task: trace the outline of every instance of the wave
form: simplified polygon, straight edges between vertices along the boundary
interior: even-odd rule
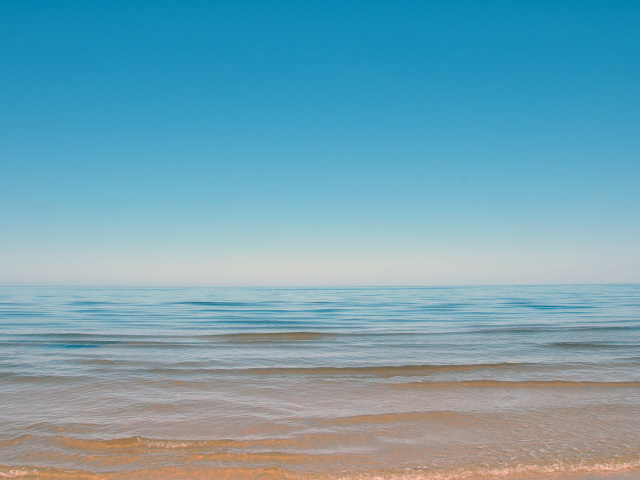
[[[344,417],[338,417],[330,419],[323,423],[334,425],[367,425],[383,423],[415,422],[432,421],[462,422],[474,417],[472,414],[450,411],[434,411],[426,412],[416,411],[414,412],[388,413],[373,415],[359,415]]]
[[[599,333],[625,331],[635,331],[640,329],[640,326],[618,325],[614,326],[610,325],[604,326],[566,325],[560,325],[556,326],[550,325],[509,325],[511,326],[482,328],[471,330],[468,333],[479,334],[502,333],[539,333],[562,332],[590,332]]]
[[[0,450],[8,448],[19,444],[28,442],[37,437],[27,434],[22,434],[18,436],[13,438],[0,440]]]
[[[335,376],[367,376],[378,377],[411,376],[425,375],[440,372],[456,372],[489,370],[493,371],[498,370],[503,371],[512,370],[516,371],[553,368],[553,365],[525,363],[494,363],[490,364],[436,364],[402,365],[358,366],[352,366],[336,367],[332,366],[314,367],[267,367],[245,368],[213,369],[156,368],[149,371],[153,373],[167,375],[211,374],[216,375],[228,374],[245,375],[274,375]]]
[[[315,375],[356,375],[379,376],[416,375],[438,372],[469,371],[495,369],[503,370],[508,369],[520,369],[524,367],[531,366],[531,364],[507,363],[498,363],[494,364],[460,364],[456,365],[446,364],[393,365],[373,366],[333,367],[301,367],[265,368],[253,368],[241,370],[246,373],[259,374],[292,374]]]
[[[51,346],[61,348],[89,348],[108,345],[153,347],[174,346],[189,347],[213,341],[217,342],[296,341],[326,340],[337,339],[369,339],[372,343],[387,339],[399,340],[408,337],[431,338],[445,336],[466,336],[470,339],[477,335],[510,334],[529,334],[585,332],[601,333],[608,332],[630,332],[640,330],[640,326],[559,326],[543,325],[477,326],[467,329],[420,331],[410,331],[402,330],[402,325],[398,326],[399,331],[345,331],[336,323],[327,328],[327,323],[306,326],[299,322],[279,321],[271,321],[268,326],[253,325],[255,319],[225,319],[222,323],[214,321],[219,327],[228,330],[236,330],[222,333],[197,333],[185,334],[184,332],[135,334],[62,332],[40,333],[13,333],[5,336],[0,344],[22,346]],[[614,348],[622,346],[636,347],[640,345],[598,341],[557,341],[546,344],[552,347],[561,348]],[[211,322],[211,318],[194,321],[197,329],[202,329],[201,322]],[[242,324],[250,322],[255,329],[238,328],[238,324]]]
[[[250,446],[251,442],[226,439],[204,440],[157,439],[138,436],[110,439],[87,439],[58,436],[54,438],[56,443],[61,444],[69,448],[82,451],[95,451],[126,450],[133,452],[143,450],[209,449],[214,448],[226,448],[230,447],[241,448],[246,448]]]
[[[171,302],[167,304],[172,305],[197,306],[202,306],[206,307],[210,306],[221,307],[238,307],[251,306],[264,305],[269,303],[263,302],[245,302],[223,301],[184,301],[180,302]]]
[[[456,467],[436,468],[431,467],[359,468],[352,466],[348,468],[330,468],[308,470],[297,468],[295,464],[287,467],[251,465],[217,466],[205,467],[178,462],[174,465],[168,465],[156,467],[145,467],[114,472],[110,471],[93,472],[86,470],[70,469],[41,466],[22,466],[0,465],[0,478],[8,478],[66,480],[95,479],[108,480],[126,478],[135,480],[140,479],[159,478],[167,480],[190,478],[191,479],[207,479],[216,478],[230,480],[245,480],[251,478],[259,478],[263,480],[289,480],[293,479],[306,480],[451,480],[497,478],[512,479],[533,478],[544,478],[568,475],[572,478],[591,478],[593,474],[618,474],[616,478],[635,478],[640,468],[640,459],[636,456],[629,456],[589,460],[565,461],[554,459],[548,462],[530,463],[475,464]]]
[[[135,451],[156,449],[165,450],[203,448],[248,447],[250,442],[227,440],[192,440],[158,439],[149,438],[138,436],[110,439],[89,439],[56,435],[44,437],[27,434],[22,434],[11,439],[0,441],[0,446],[4,449],[13,446],[38,441],[43,441],[75,450],[96,452],[101,451],[107,452],[115,450],[129,450],[131,454]]]
[[[166,377],[160,380],[168,385],[199,385],[185,380],[185,378],[196,376],[235,376],[240,375],[273,376],[346,377],[394,378],[429,377],[432,373],[483,372],[491,373],[511,371],[523,374],[523,370],[534,371],[537,367],[543,369],[549,366],[538,366],[534,364],[485,364],[463,365],[414,365],[392,366],[342,367],[290,367],[272,368],[218,369],[173,367],[161,368],[148,368],[154,364],[141,362],[128,362],[127,367],[143,368],[146,372]],[[472,379],[470,380],[439,380],[410,381],[386,384],[391,388],[402,389],[413,389],[498,388],[520,389],[531,388],[541,389],[550,388],[592,388],[640,388],[640,381],[602,381],[554,379],[550,380],[510,380]],[[0,372],[0,381],[18,384],[30,383],[63,384],[71,383],[89,384],[95,379],[88,375],[25,374],[14,372]],[[94,359],[82,362],[90,365],[111,367],[115,365],[122,367],[123,363],[99,359]],[[145,383],[154,381],[148,378],[137,381]],[[176,378],[182,379],[178,384]]]
[[[228,452],[231,448],[234,452],[248,452],[252,449],[258,448],[263,453],[278,446],[291,446],[294,441],[285,439],[269,438],[253,440],[223,439],[193,440],[188,439],[152,438],[137,436],[110,439],[98,438],[85,438],[59,435],[39,436],[28,434],[22,434],[10,439],[0,441],[0,446],[4,449],[16,446],[28,446],[34,443],[44,443],[62,450],[97,454],[101,453],[106,455],[125,454],[136,455],[156,451],[168,451],[222,453]],[[284,453],[271,450],[269,453],[287,455]]]
[[[62,457],[66,456],[75,457],[79,454],[118,459],[129,457],[140,459],[146,458],[145,465],[155,464],[154,460],[175,458],[181,463],[190,458],[222,465],[292,465],[342,462],[346,462],[360,456],[336,451],[323,451],[321,445],[335,440],[335,436],[327,434],[317,438],[319,449],[309,448],[307,435],[300,438],[292,437],[239,440],[228,439],[195,440],[150,438],[138,436],[112,439],[91,439],[62,436],[35,437],[22,435],[14,444],[22,442],[23,449],[29,447],[31,442],[39,442],[56,449]],[[110,462],[106,460],[101,464],[106,465]]]
[[[555,348],[570,349],[606,349],[629,348],[638,348],[640,345],[623,344],[600,342],[553,342],[548,345]]]
[[[392,384],[392,387],[401,389],[405,388],[409,389],[414,388],[429,388],[436,389],[441,388],[445,389],[450,388],[508,388],[512,389],[521,388],[535,388],[539,389],[552,388],[604,388],[608,389],[613,388],[640,388],[640,381],[580,381],[558,380],[537,380],[515,381],[483,380],[468,380],[466,381],[447,381],[439,382],[433,381],[415,382],[411,382]]]
[[[41,317],[49,315],[43,312],[27,312],[18,310],[2,309],[0,312],[0,317],[6,317],[10,318],[13,317]]]
[[[594,309],[600,307],[599,306],[584,304],[585,303],[565,304],[537,303],[526,300],[514,300],[510,301],[504,302],[504,308],[520,307],[538,310],[570,310],[570,311],[574,310],[578,311]]]
[[[0,381],[8,381],[12,383],[28,383],[45,382],[49,383],[72,382],[88,383],[94,379],[87,375],[72,375],[34,374],[25,374],[13,372],[0,372]]]
[[[68,305],[80,306],[93,306],[114,305],[123,305],[122,303],[110,301],[72,301],[68,303],[70,304]]]
[[[156,343],[170,343],[177,339],[181,341],[221,340],[240,340],[245,339],[250,340],[263,338],[268,339],[291,339],[304,338],[315,339],[339,337],[379,337],[416,335],[412,333],[401,332],[397,333],[358,333],[326,332],[311,330],[273,330],[271,331],[260,331],[191,335],[177,334],[166,335],[104,334],[80,333],[17,334],[10,335],[12,340],[1,342],[5,344],[15,344],[32,345],[73,341],[75,342],[133,344]]]
[[[102,480],[106,477],[97,473],[85,470],[71,469],[40,466],[18,466],[0,465],[0,478],[38,479],[63,480],[85,480],[98,479]]]
[[[16,466],[0,465],[0,478],[10,478],[48,480],[120,480],[124,478],[135,480],[161,479],[166,480],[181,479],[208,480],[212,479],[237,480],[255,479],[268,480],[289,480],[302,477],[295,476],[294,472],[275,467],[244,467],[240,466],[226,467],[197,468],[181,465],[173,467],[145,468],[123,472],[94,472],[86,470],[78,470],[36,466]]]
[[[564,478],[556,475],[571,474],[606,474],[626,472],[637,472],[640,467],[640,458],[636,457],[629,458],[617,458],[594,460],[563,461],[555,459],[547,463],[531,464],[500,464],[493,465],[487,464],[438,469],[431,468],[415,469],[410,468],[381,470],[362,473],[357,472],[324,476],[314,476],[302,477],[307,479],[356,480],[458,480],[467,479],[478,480],[490,478],[522,479],[527,478],[548,478],[547,475],[552,475],[556,478]],[[638,478],[634,475],[623,478],[633,479]],[[579,477],[585,480],[594,478],[590,477]]]
[[[473,304],[467,303],[457,303],[451,302],[449,303],[437,303],[417,306],[418,310],[439,312],[460,311],[458,310],[466,308]]]
[[[237,341],[258,342],[303,341],[332,338],[340,336],[340,334],[332,333],[299,331],[297,332],[279,332],[257,333],[235,333],[223,335],[215,335],[203,336],[199,338]]]

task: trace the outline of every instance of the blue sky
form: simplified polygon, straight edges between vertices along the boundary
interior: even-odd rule
[[[640,3],[631,1],[477,2],[300,2],[162,2],[3,1],[0,11],[0,285],[425,285],[640,282]]]

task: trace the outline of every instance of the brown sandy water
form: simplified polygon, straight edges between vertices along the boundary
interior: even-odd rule
[[[0,289],[0,478],[135,479],[160,478],[365,479],[463,479],[486,478],[577,479],[640,479],[640,287],[633,286],[473,287],[442,289],[151,289]]]

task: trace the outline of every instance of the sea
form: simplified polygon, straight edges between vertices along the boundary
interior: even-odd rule
[[[98,288],[0,287],[0,478],[49,479],[257,479],[348,480],[561,479],[640,479],[640,285],[554,285],[550,286],[487,286],[415,288]]]

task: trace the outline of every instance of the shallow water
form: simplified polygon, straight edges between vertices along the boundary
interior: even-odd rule
[[[592,286],[317,289],[164,289],[0,288],[0,477],[49,478],[299,478],[307,479],[640,478],[640,285]]]

